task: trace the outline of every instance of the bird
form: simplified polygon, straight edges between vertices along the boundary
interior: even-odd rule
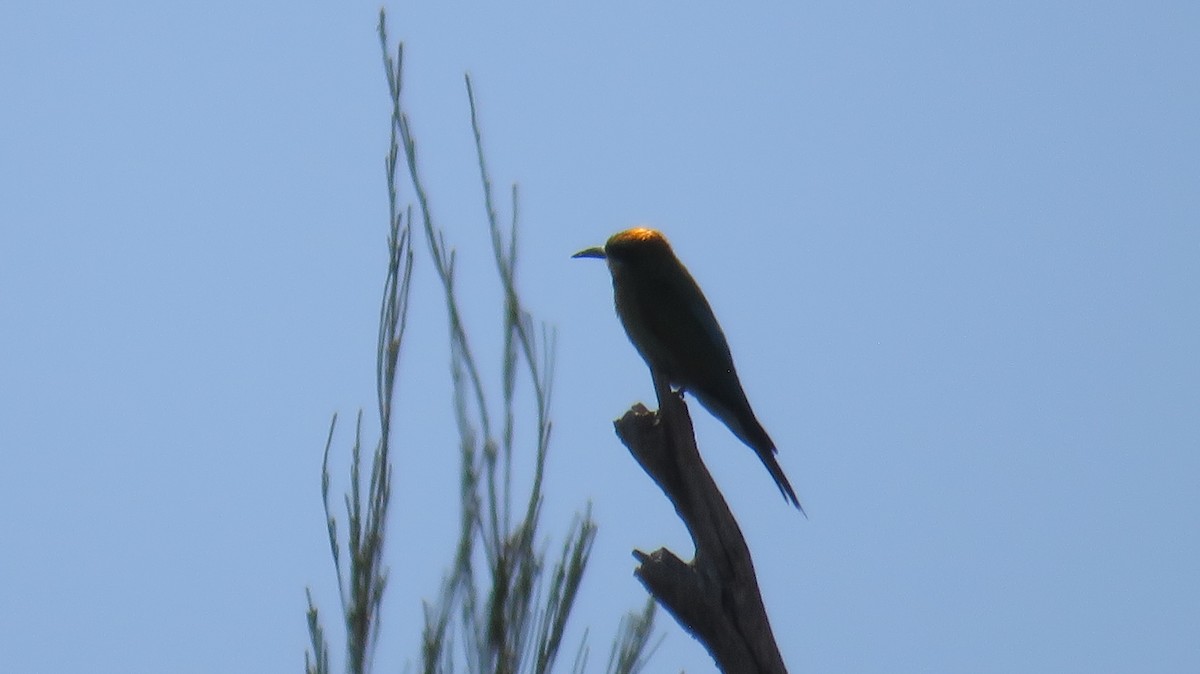
[[[804,513],[795,492],[775,457],[778,449],[754,414],[736,372],[727,340],[704,294],[661,232],[646,227],[634,227],[612,235],[603,246],[584,249],[574,254],[572,258],[594,258],[606,260],[612,279],[616,312],[630,340],[654,375],[660,375],[673,385],[693,396],[712,414],[726,425],[738,439],[755,451],[787,501]]]

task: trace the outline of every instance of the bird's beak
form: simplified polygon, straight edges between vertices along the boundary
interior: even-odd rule
[[[573,255],[572,258],[592,258],[605,259],[606,255],[604,249],[601,247],[592,247],[578,252]]]

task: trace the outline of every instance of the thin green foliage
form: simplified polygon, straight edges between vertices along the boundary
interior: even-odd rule
[[[332,420],[321,475],[328,533],[347,633],[347,672],[368,672],[379,633],[381,602],[388,578],[382,555],[390,492],[391,415],[414,256],[410,240],[413,208],[400,209],[397,185],[401,155],[406,164],[422,228],[447,311],[455,415],[460,447],[460,531],[451,567],[435,600],[426,604],[420,666],[423,672],[538,673],[553,671],[595,538],[596,526],[588,508],[575,518],[556,561],[550,561],[539,543],[544,471],[551,436],[550,405],[554,367],[554,334],[544,327],[535,331],[533,318],[523,306],[516,285],[518,192],[512,188],[512,216],[507,231],[500,226],[484,155],[474,90],[468,76],[466,86],[493,257],[504,295],[500,412],[490,408],[486,387],[461,314],[455,282],[455,256],[433,219],[431,203],[418,171],[416,142],[402,102],[403,46],[390,51],[384,10],[378,28],[391,104],[391,143],[386,163],[390,215],[389,268],[381,306],[376,375],[380,438],[375,448],[365,493],[361,479],[362,416],[359,412],[351,458],[349,492],[345,498],[348,532],[344,561],[337,523],[330,506],[329,456],[337,417]],[[516,494],[513,480],[518,383],[525,376],[529,381],[534,415],[535,461],[528,491]],[[329,673],[329,648],[317,609],[309,597],[308,620],[312,649],[305,657],[308,674]],[[652,627],[652,606],[642,622],[646,637],[630,641],[636,663]],[[584,636],[572,670],[583,671],[588,650]],[[635,672],[615,666],[610,657],[608,672]],[[492,420],[502,419],[498,438]]]
[[[662,642],[662,636],[650,647],[650,641],[653,634],[653,624],[656,613],[656,604],[654,598],[650,595],[641,611],[630,612],[622,619],[610,653],[607,671],[612,673],[633,674],[643,671],[654,652]]]
[[[305,653],[306,674],[331,674],[328,645],[320,619],[319,612],[312,599],[311,591],[306,590],[306,596],[308,608],[307,615],[307,621],[310,637],[312,650]]]
[[[501,414],[503,427],[498,439],[479,364],[465,329],[455,285],[455,256],[433,218],[431,204],[417,168],[417,147],[399,95],[401,49],[394,60],[389,55],[385,26],[381,16],[380,32],[393,100],[393,120],[399,132],[433,265],[442,287],[449,321],[452,375],[463,468],[461,484],[463,527],[454,564],[437,602],[427,606],[423,670],[430,673],[455,668],[455,658],[448,654],[448,636],[453,615],[459,614],[462,663],[472,672],[549,672],[553,667],[595,536],[595,524],[585,512],[569,533],[559,562],[551,566],[537,545],[543,498],[543,478],[551,431],[549,416],[554,347],[552,334],[544,329],[538,339],[532,318],[522,305],[516,287],[517,232],[515,188],[512,225],[506,234],[500,226],[483,152],[474,93],[467,78],[467,90],[494,261],[504,292]],[[517,380],[522,371],[528,376],[536,415],[534,473],[519,520],[512,517]],[[487,568],[475,570],[477,560]]]
[[[395,179],[399,156],[397,142],[393,131],[391,149],[385,161],[389,196],[389,258],[380,310],[379,331],[377,339],[376,386],[379,438],[372,453],[369,476],[364,489],[363,469],[362,412],[357,415],[354,442],[351,449],[349,493],[343,495],[348,529],[344,561],[337,520],[331,505],[330,482],[330,456],[338,415],[332,418],[323,456],[321,487],[327,525],[327,533],[338,582],[339,597],[346,630],[346,670],[354,674],[370,672],[372,656],[379,639],[382,602],[388,581],[388,572],[383,560],[391,494],[391,464],[392,414],[400,351],[407,322],[408,302],[414,260],[410,236],[411,213],[400,210]],[[329,672],[329,648],[319,616],[310,594],[308,620],[312,651],[306,654],[306,671],[312,674]]]

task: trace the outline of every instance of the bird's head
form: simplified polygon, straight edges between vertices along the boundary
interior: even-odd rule
[[[636,227],[619,232],[611,236],[603,247],[593,247],[580,251],[571,257],[576,258],[596,258],[608,260],[610,267],[616,265],[625,266],[674,257],[671,247],[664,236],[658,231],[642,227]]]

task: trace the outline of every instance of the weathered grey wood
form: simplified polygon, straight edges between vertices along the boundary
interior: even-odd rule
[[[682,397],[656,377],[660,412],[652,412],[639,403],[614,424],[619,437],[637,461],[666,494],[687,527],[695,546],[695,558],[688,564],[664,547],[650,554],[633,551],[640,564],[634,573],[661,605],[708,650],[721,670],[727,674],[786,674],[786,669],[770,628],[748,548],[737,523],[697,452],[690,416]]]

